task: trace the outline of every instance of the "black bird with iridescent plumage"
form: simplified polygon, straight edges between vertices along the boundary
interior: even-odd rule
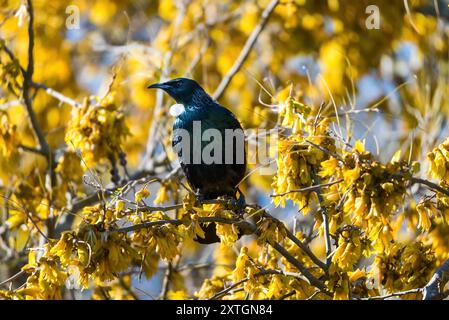
[[[179,104],[183,105],[183,110],[177,116],[173,126],[172,146],[177,151],[180,164],[190,186],[197,193],[199,200],[206,200],[215,199],[221,196],[226,196],[237,199],[238,185],[245,176],[246,166],[246,156],[244,143],[238,143],[238,137],[232,140],[232,146],[226,145],[225,137],[229,132],[240,133],[244,141],[243,130],[239,122],[231,111],[222,106],[206,93],[204,89],[194,80],[185,78],[178,78],[162,83],[156,83],[147,88],[158,88],[163,90],[167,93]],[[199,137],[192,137],[195,120],[201,124],[201,137],[205,130],[212,129],[218,130],[222,136],[221,147],[221,161],[217,163],[205,163],[202,156],[199,163],[193,161],[194,154],[193,141]],[[214,223],[202,226],[205,232],[205,239],[197,238],[198,242],[207,244],[219,241]],[[182,152],[182,148],[179,148],[183,140],[179,129],[183,129],[191,134],[190,145],[190,152]],[[201,141],[201,154],[205,148],[211,141]],[[229,152],[232,152],[232,161],[230,161]],[[240,202],[244,199],[240,192]],[[225,158],[228,152],[228,159]]]

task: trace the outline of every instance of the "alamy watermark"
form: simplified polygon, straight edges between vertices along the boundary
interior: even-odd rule
[[[370,15],[366,18],[365,23],[365,25],[368,30],[376,29],[379,30],[380,28],[381,20],[379,7],[376,5],[370,5],[366,7],[365,13]]]
[[[173,133],[174,139],[173,147],[175,152],[181,157],[184,164],[200,164],[204,165],[225,164],[244,164],[246,159],[247,164],[256,166],[262,175],[270,175],[276,173],[276,167],[275,160],[277,156],[277,144],[279,135],[276,129],[267,130],[263,129],[258,129],[255,133],[247,134],[241,129],[231,129],[219,130],[215,128],[202,129],[202,121],[193,121],[192,127],[188,129],[175,129]]]

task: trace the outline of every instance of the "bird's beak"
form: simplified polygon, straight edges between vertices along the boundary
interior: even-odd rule
[[[153,84],[147,87],[149,89],[166,89],[167,87],[168,86],[163,83],[156,83],[154,84]]]

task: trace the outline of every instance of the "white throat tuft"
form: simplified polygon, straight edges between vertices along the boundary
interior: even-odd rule
[[[185,108],[183,104],[175,104],[170,107],[169,112],[171,116],[176,117],[183,113],[185,110]]]

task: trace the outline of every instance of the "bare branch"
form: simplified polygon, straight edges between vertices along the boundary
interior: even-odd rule
[[[393,297],[397,297],[417,293],[423,293],[423,300],[440,300],[446,298],[446,293],[442,291],[449,280],[449,259],[447,259],[435,272],[429,282],[422,288],[418,288],[400,292],[393,293],[381,296],[369,297],[363,300],[382,300]]]
[[[76,108],[81,107],[81,104],[72,99],[57,91],[41,83],[37,83],[33,82],[31,85],[35,88],[38,89],[42,89],[49,95],[55,98],[61,102],[69,105]]]
[[[300,240],[287,228],[285,228],[286,233],[288,238],[295,244],[303,251],[307,254],[312,261],[327,273],[328,269],[327,265],[317,258],[314,253],[310,250],[306,244],[305,244]],[[267,213],[266,212],[265,216],[276,221],[280,222],[279,219],[278,219]]]
[[[276,242],[272,243],[270,243],[271,246],[283,256],[285,257],[287,261],[297,268],[304,276],[308,280],[310,284],[321,290],[324,293],[330,296],[330,294],[326,288],[323,283],[310,273],[305,266],[291,255],[286,249]]]
[[[313,146],[319,150],[338,160],[340,163],[344,163],[344,162],[340,155],[337,154],[332,152],[329,150],[308,140],[305,140],[305,142],[306,142]]]
[[[384,300],[388,298],[402,296],[410,294],[419,293],[424,289],[420,288],[416,288],[418,289],[413,289],[405,291],[393,293],[381,296],[370,297],[363,299],[366,300]]]
[[[7,279],[1,282],[0,283],[0,287],[5,285],[13,281],[17,278],[23,274],[24,274],[24,271],[22,270],[20,271]]]
[[[263,270],[253,275],[253,277],[257,277],[269,275],[280,275],[287,276],[304,280],[304,276],[301,274],[296,273],[286,272],[280,270],[266,269],[268,270]],[[224,296],[235,288],[246,282],[250,280],[250,278],[245,278],[233,284],[217,293],[208,300],[214,300],[222,298]],[[293,293],[290,292],[286,295],[281,298],[281,300],[293,294],[294,294],[294,290]],[[320,292],[319,290],[316,292]]]
[[[46,154],[50,157],[50,148],[46,140],[42,130],[38,122],[37,117],[33,109],[32,104],[32,100],[30,96],[30,91],[33,82],[32,79],[34,71],[34,58],[33,54],[34,46],[34,29],[33,31],[34,15],[33,8],[31,0],[27,0],[27,8],[29,16],[28,29],[28,64],[24,74],[23,95],[24,100],[29,119],[32,127],[35,133],[38,140],[41,151]]]
[[[329,219],[327,210],[325,206],[324,205],[324,199],[321,193],[321,188],[318,188],[316,191],[317,196],[320,204],[322,217],[324,226],[324,234],[326,250],[326,263],[327,267],[329,267],[331,263],[332,243],[331,244],[329,225]],[[320,184],[320,179],[318,175],[316,173],[314,169],[312,169],[312,177],[315,184],[318,185]]]
[[[410,179],[411,183],[415,184],[416,183],[422,184],[425,185],[434,191],[437,191],[444,194],[444,195],[449,196],[449,190],[442,187],[436,184],[424,179],[413,177],[411,178]]]
[[[217,100],[221,97],[230,83],[232,79],[235,75],[240,69],[246,60],[248,56],[256,42],[260,34],[264,28],[270,16],[279,2],[279,0],[272,0],[264,10],[258,23],[248,38],[244,46],[241,51],[239,56],[231,68],[228,72],[223,78],[217,89],[214,91],[213,98]]]
[[[295,258],[283,247],[278,242],[270,243],[269,244],[284,257],[304,275],[308,282],[319,289],[325,294],[330,295],[323,283],[312,274],[308,270],[302,263]],[[241,229],[249,232],[244,234],[253,233],[260,237],[260,232],[256,225],[245,220],[232,219],[228,219],[217,217],[201,217],[197,220],[202,223],[208,222],[212,222],[237,225]],[[146,222],[108,231],[109,233],[119,232],[123,233],[135,231],[144,228],[167,224],[180,225],[184,222],[178,219],[168,219],[166,220],[148,221]]]
[[[334,185],[342,182],[343,180],[344,179],[340,179],[338,180],[322,184],[315,185],[306,187],[299,189],[295,189],[287,191],[283,193],[277,194],[273,194],[269,196],[271,197],[277,197],[284,196],[291,193],[297,193],[315,191],[319,190],[323,187],[326,187]]]
[[[449,259],[447,259],[436,271],[433,275],[431,279],[428,283],[423,289],[423,300],[436,300],[442,298],[442,292],[446,284],[449,280]]]
[[[43,156],[47,156],[47,155],[43,153],[40,149],[38,149],[21,144],[19,144],[18,147],[20,149],[27,152],[38,154]]]

